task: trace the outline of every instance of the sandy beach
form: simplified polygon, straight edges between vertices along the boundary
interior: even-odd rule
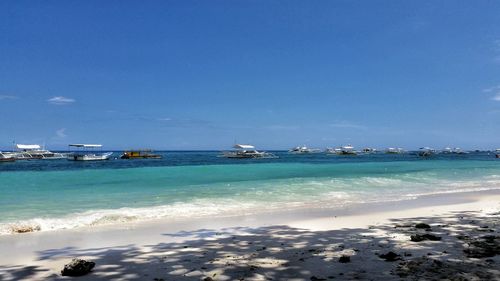
[[[0,275],[2,280],[67,280],[73,277],[61,277],[60,270],[74,258],[82,258],[97,263],[92,272],[77,280],[354,280],[500,280],[500,257],[500,191],[484,191],[471,193],[455,193],[427,196],[412,200],[386,203],[353,205],[347,208],[328,209],[326,205],[304,210],[287,211],[245,216],[175,221],[157,221],[44,232],[0,236]]]

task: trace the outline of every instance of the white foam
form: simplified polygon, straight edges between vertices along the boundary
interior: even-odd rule
[[[94,210],[71,214],[56,218],[36,218],[20,221],[0,224],[0,235],[16,233],[20,230],[33,231],[48,231],[115,224],[160,219],[166,219],[180,220],[188,218],[223,216],[235,216],[245,214],[251,214],[280,209],[294,209],[310,206],[316,208],[327,208],[347,206],[354,203],[366,203],[408,200],[427,195],[500,189],[500,176],[487,176],[478,179],[470,180],[450,180],[412,177],[408,179],[381,177],[337,178],[293,179],[262,183],[254,188],[252,192],[242,189],[243,194],[233,198],[199,199],[188,202],[178,202],[166,205],[138,208],[124,208],[104,210]]]

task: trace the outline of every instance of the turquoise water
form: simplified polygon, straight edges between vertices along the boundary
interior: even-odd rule
[[[217,158],[214,152],[179,153],[166,153],[165,160],[115,160],[91,163],[78,163],[62,160],[40,161],[29,161],[14,163],[0,163],[0,234],[9,233],[13,225],[37,225],[43,230],[48,230],[163,218],[180,218],[210,216],[221,216],[254,213],[268,210],[300,208],[310,206],[330,208],[341,208],[354,203],[391,201],[412,199],[422,195],[450,192],[459,192],[500,188],[500,163],[488,154],[453,155],[439,156],[425,160],[411,155],[371,155],[348,157],[319,155],[291,155],[279,152],[281,159],[255,160],[230,160]]]

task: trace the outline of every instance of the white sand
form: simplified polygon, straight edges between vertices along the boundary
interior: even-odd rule
[[[93,272],[77,280],[182,280],[202,280],[208,276],[216,280],[337,280],[367,279],[401,280],[401,276],[409,280],[446,278],[458,280],[500,280],[500,257],[496,251],[500,251],[500,191],[483,191],[485,192],[449,194],[423,197],[415,200],[377,204],[354,205],[348,208],[335,210],[323,208],[270,213],[250,216],[192,220],[188,221],[160,221],[62,231],[44,232],[0,236],[0,280],[59,280],[72,278],[59,276],[61,268],[75,256],[97,262]],[[431,234],[441,237],[441,241],[411,242],[409,236],[416,234]],[[392,251],[402,256],[398,261],[388,262],[377,256]],[[413,228],[418,221],[431,225],[432,231]],[[350,263],[339,263],[338,258],[343,255],[350,255]]]

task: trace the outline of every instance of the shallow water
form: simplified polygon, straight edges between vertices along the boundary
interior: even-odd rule
[[[217,157],[218,152],[161,152],[165,157],[160,160],[126,160],[116,159],[98,162],[77,162],[62,160],[41,160],[0,163],[0,234],[12,233],[12,226],[34,225],[46,230],[69,228],[160,218],[174,218],[235,215],[269,210],[299,208],[313,205],[317,207],[341,207],[355,203],[406,200],[429,194],[495,189],[500,188],[500,162],[495,159],[493,154],[483,153],[473,153],[462,155],[439,155],[424,159],[410,154],[395,155],[379,154],[351,156],[337,156],[321,154],[294,155],[283,152],[274,152],[281,158],[275,159],[226,159]]]

